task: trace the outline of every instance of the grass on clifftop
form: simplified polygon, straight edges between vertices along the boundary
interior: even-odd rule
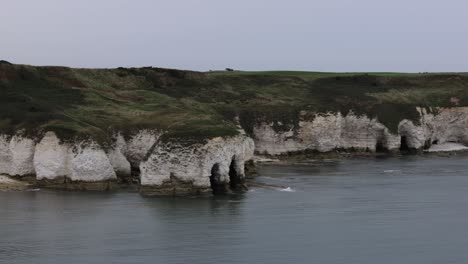
[[[257,121],[282,121],[276,128],[280,130],[298,123],[299,111],[324,112],[329,111],[347,113],[351,110],[356,113],[376,117],[394,131],[401,118],[417,119],[416,106],[468,106],[468,77],[465,73],[435,74],[374,73],[333,73],[280,71],[268,72],[211,72],[207,73],[154,68],[80,69],[61,67],[37,67],[0,62],[0,132],[11,134],[22,129],[33,135],[46,130],[56,131],[63,139],[90,136],[105,143],[112,131],[118,130],[127,133],[143,128],[152,128],[167,131],[165,138],[201,139],[238,134],[234,117],[239,116],[241,124],[249,133]]]

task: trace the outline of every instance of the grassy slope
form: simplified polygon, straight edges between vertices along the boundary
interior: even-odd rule
[[[128,132],[142,128],[157,128],[169,131],[166,137],[178,137],[198,139],[224,135],[233,135],[237,133],[233,120],[236,115],[241,116],[241,123],[248,132],[258,120],[280,120],[286,126],[297,123],[299,110],[347,112],[351,109],[355,112],[377,117],[393,130],[401,118],[418,118],[413,106],[451,106],[450,97],[460,98],[460,105],[468,105],[468,75],[462,73],[424,74],[386,73],[334,73],[278,71],[274,72],[216,72],[204,73],[154,68],[84,69],[74,69],[62,67],[38,67],[0,63],[0,131],[10,133],[23,129],[32,134],[47,130],[57,131],[63,139],[78,136],[91,136],[105,143],[113,129]]]

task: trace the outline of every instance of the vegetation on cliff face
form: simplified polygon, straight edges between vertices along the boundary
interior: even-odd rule
[[[377,118],[394,131],[400,119],[407,118],[416,120],[418,116],[415,106],[429,107],[434,106],[448,107],[457,105],[468,106],[468,75],[462,73],[426,74],[382,73],[331,73],[309,72],[211,72],[207,73],[155,68],[77,69],[62,67],[37,67],[0,62],[0,132],[10,134],[22,129],[27,133],[35,134],[50,130],[56,131],[61,138],[84,137],[90,136],[100,141],[106,141],[114,130],[129,132],[142,128],[152,128],[168,131],[164,138],[187,138],[200,139],[237,134],[237,120],[249,133],[257,121],[281,121],[278,130],[298,123],[299,111],[322,112],[339,112],[346,114],[351,111]]]

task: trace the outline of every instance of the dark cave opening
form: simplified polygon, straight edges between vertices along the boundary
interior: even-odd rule
[[[224,183],[222,182],[221,177],[220,167],[218,163],[214,164],[211,170],[210,183],[210,184],[213,194],[222,194],[226,193],[226,188]]]
[[[383,152],[388,152],[388,150],[384,141],[385,140],[379,139],[378,139],[375,146],[375,151],[378,152],[382,153]]]
[[[410,149],[407,142],[407,137],[405,136],[401,136],[400,147],[400,151],[409,151]]]
[[[131,166],[131,173],[129,181],[134,184],[139,184],[141,182],[140,177],[141,174],[139,166]]]
[[[237,163],[235,159],[233,158],[229,168],[229,183],[231,190],[235,191],[240,189],[242,185],[242,180],[237,170]]]

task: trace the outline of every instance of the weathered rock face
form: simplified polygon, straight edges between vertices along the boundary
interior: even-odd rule
[[[9,137],[5,135],[0,135],[0,173],[15,176],[22,176],[34,174],[35,172],[33,164],[33,157],[35,149],[35,145],[33,140],[28,138],[23,137],[18,135],[17,136]]]
[[[254,127],[254,140],[242,133],[236,137],[216,138],[193,144],[186,144],[182,141],[159,141],[160,132],[149,130],[142,130],[126,140],[122,135],[116,134],[112,145],[105,149],[92,141],[61,142],[54,132],[48,132],[41,138],[33,139],[18,135],[12,136],[0,135],[0,173],[12,176],[33,176],[43,186],[82,190],[91,189],[109,189],[110,183],[115,181],[120,177],[129,177],[132,173],[132,167],[140,170],[141,189],[144,194],[166,195],[195,194],[205,192],[223,193],[242,188],[245,176],[245,163],[253,160],[254,151],[261,154],[277,155],[293,152],[311,151],[325,152],[341,149],[361,151],[368,151],[408,149],[426,149],[435,144],[440,144],[441,148],[432,148],[432,150],[444,149],[441,144],[454,147],[450,143],[458,143],[457,149],[464,149],[463,145],[468,145],[468,108],[450,108],[418,109],[421,118],[416,121],[402,119],[398,126],[398,132],[393,133],[375,118],[350,114],[344,116],[339,113],[324,113],[314,114],[302,112],[296,127],[280,130],[274,128],[285,128],[284,124],[260,123]]]
[[[0,135],[0,174],[10,174],[11,158],[12,160],[10,149],[9,147],[10,143],[10,139],[8,136],[4,135]]]
[[[433,108],[428,112],[425,108],[418,109],[421,115],[420,124],[416,125],[409,121],[401,122],[399,128],[399,134],[406,139],[405,140],[408,147],[417,149],[422,148],[428,148],[432,145],[437,144],[443,144],[448,142],[459,143],[464,145],[468,145],[468,107],[455,107],[453,108]]]
[[[70,174],[69,176],[72,181],[78,181],[93,182],[109,180],[116,180],[116,175],[110,162],[106,154],[98,144],[91,142],[82,142],[72,150],[69,165],[70,163]]]
[[[151,148],[156,142],[160,135],[157,131],[149,130],[141,130],[127,141],[119,134],[115,134],[115,142],[105,151],[96,143],[92,141],[82,141],[62,143],[54,132],[47,132],[40,140],[36,140],[18,135],[12,137],[0,134],[0,173],[13,176],[20,176],[33,175],[38,182],[46,186],[51,185],[55,187],[66,186],[71,186],[71,183],[80,183],[79,189],[86,189],[85,183],[96,183],[116,180],[117,176],[122,177],[131,176],[131,161],[137,167]]]
[[[116,180],[116,174],[112,166],[109,158],[101,147],[93,142],[88,141],[73,143],[61,143],[54,133],[48,132],[37,145],[35,151],[33,164],[36,172],[36,178],[40,184],[45,186],[72,189],[96,189],[96,183]],[[103,185],[102,188],[107,189],[108,185]],[[86,183],[92,183],[86,187]]]
[[[158,143],[154,146],[152,152],[144,162],[140,165],[142,190],[145,194],[152,195],[169,195],[192,194],[211,191],[218,192],[227,192],[229,188],[234,189],[239,188],[242,184],[245,177],[244,170],[244,165],[246,161],[253,159],[254,147],[253,140],[243,135],[234,137],[228,138],[216,138],[209,140],[204,144],[201,143],[196,145],[186,146],[177,142]]]
[[[418,124],[403,118],[398,127],[398,133],[393,133],[375,118],[371,119],[365,116],[358,116],[352,113],[344,116],[339,113],[325,113],[316,114],[310,119],[310,113],[303,112],[297,127],[292,126],[287,131],[275,131],[273,123],[261,123],[254,127],[254,137],[257,154],[278,155],[294,152],[311,151],[325,152],[337,149],[351,149],[359,151],[373,151],[384,150],[395,151],[402,147],[410,149],[419,149],[426,148],[435,143],[458,142],[468,145],[468,108],[464,107],[455,108],[443,108],[431,109],[430,114],[424,109],[418,109],[421,115]]]
[[[419,109],[422,116],[421,120],[422,134],[425,136],[421,136],[420,140],[424,139],[425,142],[434,143],[457,142],[468,145],[468,107],[455,107],[453,108],[438,108],[432,109],[431,113],[427,113],[425,109]]]
[[[20,136],[14,136],[10,142],[11,164],[10,171],[9,175],[16,175],[20,176],[34,174],[35,172],[33,164],[33,160],[35,148],[35,142],[31,139]]]
[[[47,186],[71,189],[76,189],[74,184],[79,183],[79,189],[88,189],[85,183],[93,183],[93,189],[96,187],[94,183],[112,181],[116,179],[116,174],[108,156],[99,145],[91,141],[85,141],[73,143],[61,143],[54,132],[47,132],[41,140],[36,144],[35,140],[20,136],[8,137],[4,135],[0,135],[0,173],[12,176],[34,176],[38,183],[43,186]],[[109,186],[103,186],[106,190]]]
[[[74,144],[61,144],[55,133],[48,132],[37,145],[34,155],[34,160],[32,163],[35,169],[37,180],[61,180],[68,179],[72,181],[95,182],[111,180],[116,180],[116,175],[109,159],[100,146],[93,142],[81,142]]]
[[[15,180],[8,177],[0,174],[0,191],[14,191],[25,190],[29,188],[31,186],[30,185],[22,181]]]
[[[54,132],[48,132],[41,141],[37,144],[36,149],[34,156],[34,165],[36,173],[36,178],[39,180],[54,180],[61,177],[65,177],[70,175],[69,160],[71,149],[67,144],[60,144],[60,141],[57,137]]]
[[[311,120],[301,118],[297,127],[292,127],[287,131],[274,131],[272,122],[271,124],[262,123],[254,127],[254,136],[256,148],[256,152],[262,154],[275,155],[312,150],[323,152],[331,151],[335,149],[352,149],[366,151],[375,151],[379,145],[387,149],[394,149],[399,147],[399,137],[391,134],[387,128],[375,119],[370,119],[365,116],[357,116],[353,114],[343,116],[339,113],[328,113],[324,114],[315,114]],[[305,116],[306,113],[301,113]]]
[[[131,174],[131,165],[123,153],[125,152],[127,146],[125,141],[123,137],[119,134],[118,133],[115,137],[115,142],[111,149],[108,152],[108,156],[110,163],[112,166],[117,176],[121,178],[129,177]]]
[[[149,151],[152,147],[158,140],[162,133],[155,130],[151,130],[145,129],[141,130],[130,138],[125,144],[120,139],[120,145],[121,151],[128,160],[134,167],[138,167]]]

